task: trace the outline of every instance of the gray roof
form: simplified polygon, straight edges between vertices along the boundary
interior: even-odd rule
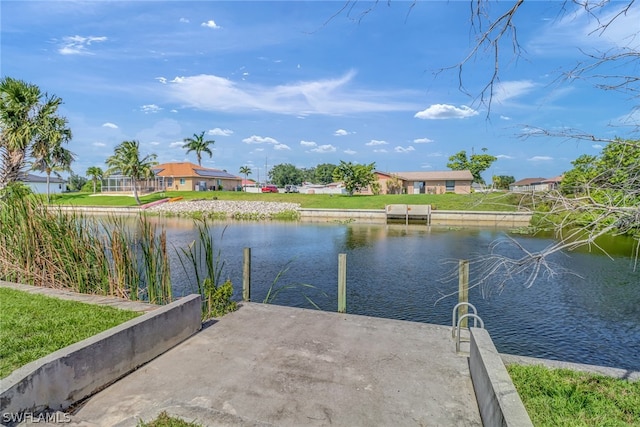
[[[19,181],[25,183],[46,183],[48,178],[32,174],[24,173],[19,176]],[[65,183],[65,180],[56,176],[50,176],[49,181],[51,183]]]
[[[240,178],[225,171],[220,170],[204,169],[194,169],[194,171],[198,176],[214,178],[239,179]]]
[[[540,184],[546,181],[546,178],[538,177],[534,178],[528,178],[522,179],[513,183],[510,185],[511,187],[516,186],[524,186],[535,185]]]

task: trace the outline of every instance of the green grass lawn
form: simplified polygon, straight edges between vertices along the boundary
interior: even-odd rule
[[[4,378],[16,369],[53,352],[115,326],[116,326],[141,314],[137,312],[121,310],[112,307],[95,305],[60,299],[0,287],[0,378]]]
[[[149,422],[145,422],[141,421],[137,424],[137,427],[201,427],[201,425],[194,422],[188,422],[176,417],[169,416],[166,412],[162,412],[156,419]]]
[[[534,426],[640,426],[640,381],[633,382],[597,375],[590,374],[564,369],[550,369],[540,366],[509,365],[507,368]]]
[[[480,193],[474,193],[467,195],[452,194],[434,195],[356,195],[352,196],[340,195],[285,193],[252,193],[225,191],[206,192],[179,192],[156,193],[141,197],[142,204],[168,197],[182,197],[186,200],[202,199],[237,200],[286,202],[299,203],[302,208],[359,209],[384,209],[387,204],[431,204],[435,209],[444,210],[465,210],[516,211],[512,195],[501,193],[484,194]],[[94,195],[90,193],[67,193],[54,196],[52,203],[64,205],[89,206],[137,206],[132,196],[112,196]]]

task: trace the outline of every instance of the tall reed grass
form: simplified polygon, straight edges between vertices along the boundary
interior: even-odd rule
[[[142,299],[152,303],[163,304],[172,301],[169,264],[165,231],[157,232],[156,228],[142,215],[138,216],[135,234],[123,218],[114,216],[101,220],[75,213],[68,213],[48,207],[19,186],[9,186],[3,193],[0,202],[0,280],[71,290],[76,292],[116,296],[136,300]]]
[[[196,283],[197,291],[202,296],[202,308],[203,318],[218,317],[237,309],[237,303],[231,299],[233,291],[231,281],[227,279],[223,282],[223,272],[225,264],[220,248],[216,248],[209,224],[206,219],[196,220],[198,238],[191,243],[187,248],[180,248],[178,253],[180,262],[187,276]],[[225,227],[222,232],[220,238],[224,236]]]

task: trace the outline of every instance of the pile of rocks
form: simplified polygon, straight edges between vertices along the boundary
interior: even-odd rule
[[[154,206],[146,209],[151,212],[168,213],[175,215],[188,214],[196,212],[208,213],[213,212],[221,212],[227,214],[228,217],[234,216],[255,215],[262,217],[268,217],[271,215],[287,211],[295,211],[301,206],[297,203],[270,202],[256,201],[239,201],[217,200],[190,200],[192,201],[169,202]]]

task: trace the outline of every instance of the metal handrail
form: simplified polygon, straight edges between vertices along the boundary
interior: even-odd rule
[[[484,328],[484,323],[480,317],[476,314],[472,313],[469,313],[462,316],[458,319],[457,329],[456,344],[456,352],[460,352],[460,325],[462,320],[466,318],[470,317],[474,318],[474,327],[477,327],[477,323],[479,320],[480,324],[480,328]]]
[[[456,314],[458,310],[458,308],[465,305],[471,308],[473,312],[473,314],[477,314],[477,310],[475,306],[472,304],[468,302],[460,302],[454,306],[452,314],[452,338],[456,338],[456,324],[457,326],[456,318]],[[474,327],[478,324],[474,322]]]

